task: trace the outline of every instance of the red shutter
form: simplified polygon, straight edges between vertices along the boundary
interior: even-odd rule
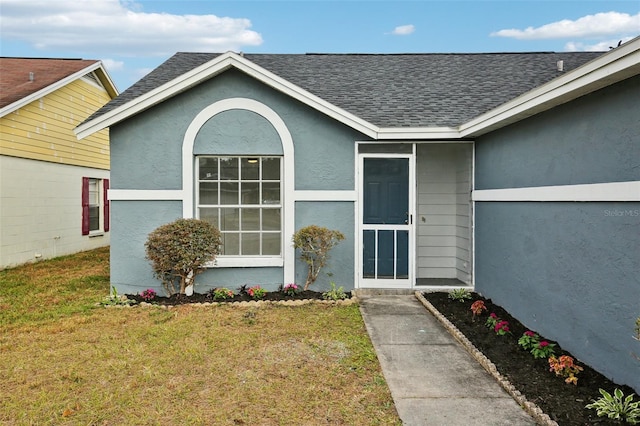
[[[108,197],[109,183],[109,179],[103,179],[103,193],[104,215],[104,232],[108,232],[110,228],[110,206]]]
[[[83,177],[82,180],[82,235],[89,235],[89,177]]]

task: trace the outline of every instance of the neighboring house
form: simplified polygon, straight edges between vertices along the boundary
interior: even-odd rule
[[[109,182],[109,129],[101,130],[81,141],[76,139],[73,129],[102,106],[117,96],[117,90],[99,60],[63,59],[10,58],[0,58],[0,269],[34,261],[109,245],[109,213],[106,192]]]
[[[273,291],[279,284],[304,281],[306,266],[297,259],[290,240],[296,229],[313,224],[340,230],[347,238],[334,248],[327,273],[315,284],[316,290],[326,289],[330,281],[351,288],[437,289],[466,284],[501,304],[528,326],[555,340],[612,379],[640,389],[640,364],[630,353],[640,349],[632,337],[634,320],[640,313],[640,107],[640,39],[635,39],[607,53],[404,54],[400,55],[256,55],[178,53],[75,129],[80,138],[111,128],[113,234],[111,242],[111,282],[121,293],[136,293],[148,287],[161,288],[145,258],[144,244],[150,231],[179,217],[206,219],[221,228],[224,252],[197,281],[196,291],[258,283]]]

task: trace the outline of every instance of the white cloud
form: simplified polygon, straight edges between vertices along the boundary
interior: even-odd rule
[[[394,29],[391,34],[396,35],[407,35],[412,34],[415,30],[415,29],[414,25],[409,24],[411,25],[405,25],[399,26]]]
[[[582,17],[574,21],[570,20],[563,20],[544,25],[536,28],[530,27],[523,29],[505,29],[492,33],[491,36],[496,36],[512,38],[523,40],[544,39],[573,38],[588,38],[608,36],[613,36],[621,34],[630,34],[637,35],[640,31],[640,13],[633,15],[611,11],[612,12],[599,13]]]
[[[606,51],[613,47],[617,47],[619,42],[625,43],[634,37],[624,37],[620,39],[613,39],[595,43],[591,44],[584,43],[580,42],[569,42],[565,44],[564,50],[572,52],[577,51]]]
[[[214,15],[179,15],[164,13],[144,13],[140,5],[128,0],[2,0],[2,13],[0,20],[3,38],[25,41],[40,49],[47,50],[59,49],[107,54],[117,56],[159,56],[171,54],[177,51],[189,51],[218,52],[229,50],[240,50],[241,46],[253,46],[262,44],[262,35],[252,30],[250,20],[242,18],[219,17]]]
[[[101,60],[104,66],[107,70],[107,71],[111,73],[111,72],[123,70],[124,66],[124,62],[106,58]]]

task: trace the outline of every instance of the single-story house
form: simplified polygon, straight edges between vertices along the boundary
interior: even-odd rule
[[[240,54],[178,53],[75,129],[80,139],[108,127],[111,133],[112,184],[109,195],[112,204],[111,281],[120,293],[135,293],[149,287],[161,289],[145,256],[144,243],[152,229],[179,218],[199,217],[218,225],[223,235],[223,253],[199,279],[195,291],[204,292],[210,287],[258,284],[274,291],[279,284],[304,281],[306,265],[297,259],[290,237],[301,227],[314,224],[341,231],[347,238],[334,248],[327,271],[314,286],[317,291],[326,289],[331,281],[350,288],[435,289],[468,286],[499,303],[526,324],[617,381],[640,389],[640,343],[633,339],[634,320],[640,313],[640,43],[638,38],[608,52],[449,54]]]
[[[106,197],[109,180],[109,131],[105,128],[78,142],[73,130],[81,122],[118,95],[117,89],[99,60],[1,57],[0,62],[0,269],[26,263],[109,245],[109,203]]]

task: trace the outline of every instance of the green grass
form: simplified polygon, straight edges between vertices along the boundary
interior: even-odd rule
[[[0,370],[3,390],[0,394],[0,425],[59,424],[144,425],[148,424],[231,425],[347,424],[351,425],[400,424],[357,305],[339,306],[311,304],[296,307],[272,305],[248,308],[225,306],[196,307],[186,305],[167,310],[158,308],[104,308],[95,306],[109,291],[107,249],[77,255],[0,272],[1,299]]]

